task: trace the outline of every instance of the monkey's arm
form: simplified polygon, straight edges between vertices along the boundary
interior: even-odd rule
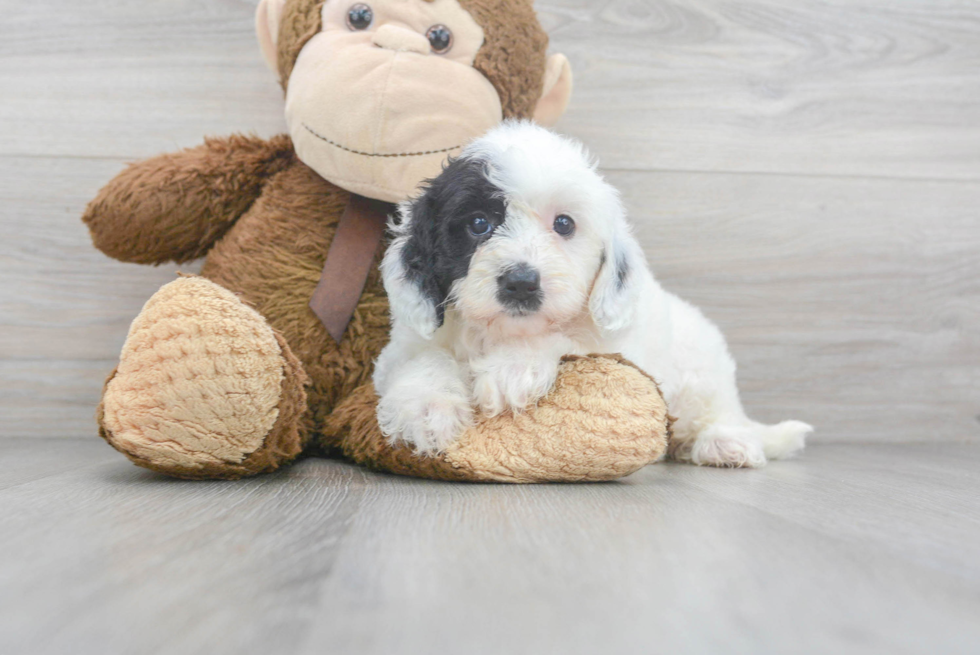
[[[147,264],[158,264],[169,261],[181,263],[203,256],[210,248],[256,200],[268,178],[291,164],[295,156],[291,140],[285,134],[268,140],[235,135],[231,137],[206,139],[203,145],[132,164],[105,186],[88,206],[83,217],[96,247],[111,257],[122,261]]]

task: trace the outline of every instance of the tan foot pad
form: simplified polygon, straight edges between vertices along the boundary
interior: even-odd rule
[[[665,402],[654,380],[619,356],[568,357],[563,363],[554,390],[534,407],[518,415],[506,414],[485,420],[464,433],[445,453],[435,457],[419,457],[404,445],[390,446],[379,430],[375,415],[377,399],[372,385],[360,386],[332,415],[330,428],[338,434],[345,454],[361,464],[399,474],[446,480],[511,482],[516,483],[594,481],[621,478],[661,458],[667,446],[669,425]]]
[[[299,453],[298,418],[305,407],[304,378],[300,364],[265,319],[231,292],[201,277],[184,277],[164,286],[150,299],[132,325],[116,371],[107,382],[98,414],[104,438],[138,464],[175,476],[195,478],[234,478],[270,470]]]

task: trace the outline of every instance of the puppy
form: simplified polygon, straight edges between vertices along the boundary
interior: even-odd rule
[[[675,422],[671,454],[678,460],[714,466],[758,466],[801,450],[811,426],[794,420],[767,426],[746,418],[735,382],[735,365],[720,331],[696,308],[661,288],[651,273],[628,224],[617,191],[604,181],[581,145],[527,122],[508,122],[467,146],[415,200],[401,204],[390,228],[394,238],[382,262],[383,281],[389,296],[393,324],[390,342],[378,359],[373,379],[379,396],[378,420],[387,438],[411,443],[419,453],[433,454],[442,450],[473,422],[476,412],[491,416],[510,410],[521,411],[552,389],[562,355],[619,352],[658,380]]]

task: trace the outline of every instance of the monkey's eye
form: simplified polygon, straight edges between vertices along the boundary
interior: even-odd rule
[[[347,16],[347,24],[350,29],[359,31],[366,30],[371,24],[373,20],[373,11],[367,4],[359,3],[350,7]]]
[[[477,216],[470,219],[468,226],[470,233],[474,236],[484,236],[490,233],[493,228],[492,224],[483,216]]]
[[[567,237],[573,235],[575,228],[575,223],[573,219],[566,215],[558,215],[553,224],[554,231],[562,236]]]
[[[443,54],[447,52],[451,49],[453,42],[452,32],[445,26],[440,24],[430,27],[426,34],[428,40],[433,51],[438,54]]]

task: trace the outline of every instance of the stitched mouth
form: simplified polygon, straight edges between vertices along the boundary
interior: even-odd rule
[[[304,123],[303,127],[312,135],[328,144],[345,151],[354,154],[370,157],[392,158],[399,157],[413,157],[445,153],[461,148],[463,146],[459,145],[446,148],[415,152],[399,153],[373,153],[352,149],[336,142],[320,134]]]

